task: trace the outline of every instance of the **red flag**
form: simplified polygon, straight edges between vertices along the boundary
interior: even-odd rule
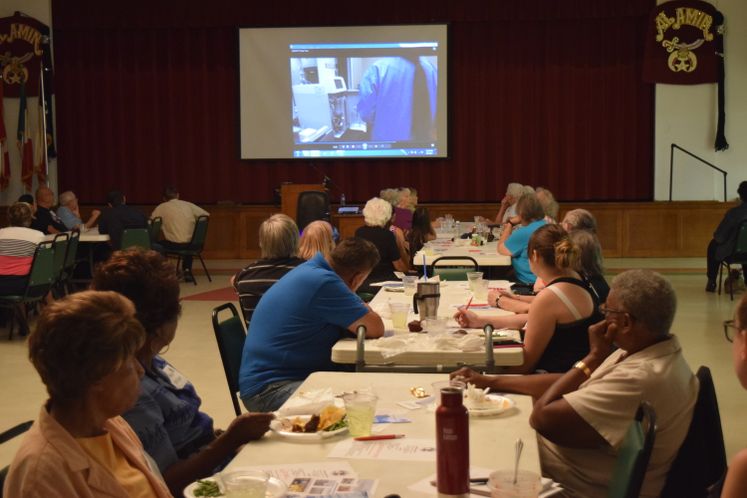
[[[9,153],[7,145],[7,133],[4,122],[3,97],[3,83],[0,79],[0,190],[4,190],[8,187],[10,178],[10,170]]]
[[[21,179],[28,192],[32,191],[34,168],[34,151],[32,142],[28,112],[27,100],[25,92],[25,85],[21,85],[20,89],[19,108],[19,114],[17,130],[17,143],[21,159]]]

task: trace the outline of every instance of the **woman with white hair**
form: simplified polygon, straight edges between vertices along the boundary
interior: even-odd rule
[[[366,288],[370,283],[396,279],[394,270],[405,272],[409,270],[409,257],[405,246],[404,235],[401,229],[391,226],[392,206],[389,202],[375,196],[367,202],[363,210],[365,225],[357,230],[355,236],[369,241],[375,245],[380,255],[380,262],[374,267],[364,285]]]
[[[522,195],[524,193],[522,184],[518,183],[509,183],[505,194],[500,204],[500,208],[495,218],[494,222],[497,224],[503,224],[507,222],[512,218],[517,216],[516,207],[518,200]]]

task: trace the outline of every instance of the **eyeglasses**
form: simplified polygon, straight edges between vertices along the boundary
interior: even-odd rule
[[[611,308],[608,308],[605,304],[601,304],[598,309],[601,314],[605,317],[607,317],[609,313],[626,314],[632,317],[632,315],[628,312],[623,310],[619,310]]]
[[[736,324],[734,319],[730,320],[723,321],[724,334],[728,342],[733,342],[735,336],[739,329]]]

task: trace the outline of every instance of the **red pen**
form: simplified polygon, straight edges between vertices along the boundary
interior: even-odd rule
[[[384,434],[386,435],[381,435],[363,436],[354,438],[354,440],[359,441],[372,441],[381,440],[396,439],[403,438],[406,436],[403,434]]]
[[[474,296],[471,296],[466,306],[465,305],[465,309],[469,309],[470,306],[473,300]]]

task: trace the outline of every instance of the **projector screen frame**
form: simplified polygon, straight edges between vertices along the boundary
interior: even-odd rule
[[[415,160],[450,160],[452,142],[450,117],[451,113],[451,95],[450,87],[452,78],[449,63],[451,52],[448,42],[450,35],[450,22],[433,22],[370,24],[363,24],[296,26],[270,26],[236,25],[236,69],[237,106],[236,125],[237,151],[238,159],[243,162],[271,162],[302,163],[319,161],[330,162],[344,161]],[[244,96],[242,90],[242,63],[241,36],[242,30],[306,30],[388,28],[396,29],[407,28],[417,26],[441,30],[437,55],[438,67],[438,98],[436,124],[436,129],[445,134],[445,139],[437,138],[436,145],[441,151],[444,147],[446,151],[443,155],[431,154],[384,155],[380,156],[372,155],[327,155],[271,157],[244,157],[244,146],[242,142],[243,130],[243,117]],[[342,43],[336,39],[331,42],[317,42],[320,43]],[[368,39],[367,43],[376,43],[380,41]],[[391,40],[397,39],[402,43],[401,37],[395,38],[390,35]],[[444,49],[439,45],[445,44]],[[369,143],[375,141],[368,139]],[[287,82],[290,83],[290,76]]]

